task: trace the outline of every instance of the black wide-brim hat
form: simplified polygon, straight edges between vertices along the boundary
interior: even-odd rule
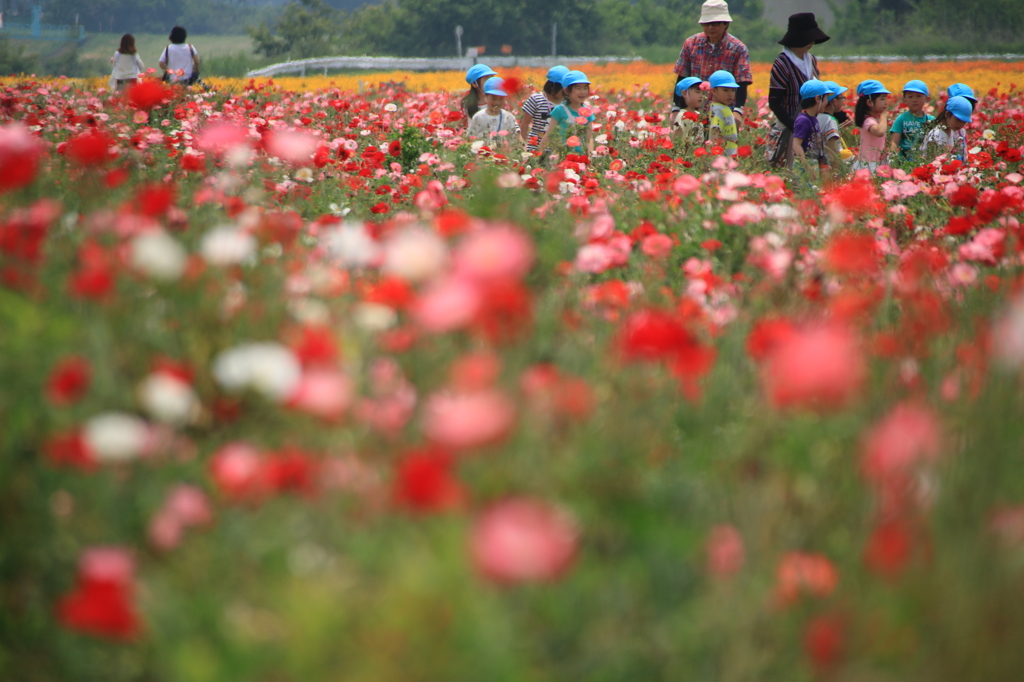
[[[802,47],[811,43],[820,44],[830,40],[829,36],[820,29],[813,13],[797,13],[789,17],[787,32],[778,43],[787,47]]]

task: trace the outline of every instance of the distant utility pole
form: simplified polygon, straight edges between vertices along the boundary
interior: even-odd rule
[[[461,25],[457,25],[455,28],[455,33],[457,41],[457,56],[461,58],[463,56],[462,49],[461,40],[463,33],[463,29]]]
[[[557,54],[556,44],[557,30],[557,23],[553,21],[552,26],[552,36],[551,40],[552,40],[551,56],[556,58]]]

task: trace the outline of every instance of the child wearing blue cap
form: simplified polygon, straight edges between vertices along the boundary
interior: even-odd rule
[[[498,75],[495,71],[488,66],[483,64],[474,64],[467,72],[465,78],[470,87],[466,94],[461,101],[462,107],[466,114],[467,120],[471,121],[480,108],[480,103],[484,98],[483,84],[488,78]]]
[[[926,126],[936,118],[923,112],[930,95],[928,87],[922,80],[911,80],[906,83],[903,89],[903,103],[907,106],[907,110],[896,117],[890,130],[891,136],[891,151],[898,151],[903,159],[910,159],[918,150],[924,137]]]
[[[801,167],[808,170],[814,166],[818,167],[823,179],[829,179],[828,160],[825,153],[821,130],[817,117],[824,109],[831,91],[825,83],[817,79],[811,79],[801,85],[799,91],[801,111],[794,121],[791,143],[794,160]]]
[[[826,159],[830,168],[841,168],[844,161],[852,155],[845,147],[841,134],[837,114],[842,110],[843,100],[842,95],[849,90],[833,81],[823,81],[829,92],[826,98],[826,103],[817,119],[821,134]]]
[[[471,120],[468,131],[469,136],[487,139],[495,137],[500,140],[502,131],[507,133],[503,142],[506,146],[519,132],[519,126],[514,114],[503,109],[507,93],[503,90],[504,80],[499,77],[491,77],[484,83],[484,99],[487,107],[478,111]]]
[[[594,148],[593,131],[591,125],[594,120],[594,116],[585,105],[590,95],[590,82],[582,71],[569,71],[562,80],[564,98],[560,105],[552,109],[550,117],[555,122],[548,127],[535,153],[542,156],[546,149],[555,142],[561,144],[577,138],[576,142],[569,144],[569,150],[579,155],[585,150],[578,139],[581,134],[586,138],[587,154],[593,154]]]
[[[956,96],[947,100],[944,110],[936,117],[935,126],[927,133],[920,149],[929,160],[939,154],[950,154],[954,158],[962,161],[966,160],[966,135],[965,128],[972,120],[973,108],[969,100],[962,96]]]
[[[873,173],[885,155],[885,141],[888,130],[888,95],[892,93],[880,82],[871,78],[860,83],[857,88],[858,99],[855,110],[855,122],[860,128],[860,144],[858,161],[854,165],[854,170],[866,168]]]
[[[531,152],[536,149],[547,130],[550,123],[550,115],[553,108],[561,103],[563,99],[561,80],[570,71],[567,67],[560,65],[552,67],[547,73],[542,92],[537,92],[531,95],[523,104],[521,108],[522,112],[520,123],[521,133],[526,144],[526,149]]]
[[[737,91],[740,87],[731,73],[720,69],[711,75],[708,82],[711,88],[712,98],[712,103],[709,121],[709,142],[713,145],[721,145],[726,156],[736,156],[738,149],[738,131],[732,107],[735,101]]]
[[[682,102],[685,107],[673,115],[672,125],[673,135],[685,150],[705,145],[705,136],[704,128],[700,120],[705,101],[705,94],[701,87],[702,83],[700,78],[691,76],[679,80],[675,87],[676,99]]]
[[[965,84],[961,83],[952,83],[947,89],[947,97],[951,98],[959,96],[965,98],[970,104],[973,112],[978,103],[972,88]]]

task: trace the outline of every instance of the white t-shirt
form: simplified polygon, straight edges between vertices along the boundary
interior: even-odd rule
[[[475,114],[470,123],[468,133],[471,137],[475,137],[488,140],[493,132],[508,131],[508,137],[519,134],[519,125],[514,114],[505,110],[501,110],[498,115],[491,116],[486,109],[481,109]]]
[[[821,133],[822,138],[826,143],[834,139],[841,137],[836,119],[831,114],[821,113],[816,116]]]
[[[950,153],[962,160],[966,152],[966,134],[964,130],[952,131],[939,127],[934,127],[926,136],[921,145],[921,151],[935,153]]]
[[[144,69],[144,65],[141,59],[137,53],[133,55],[126,54],[122,54],[118,51],[113,56],[112,61],[114,65],[111,77],[116,80],[129,80],[137,78]]]
[[[686,110],[680,110],[674,116],[672,124],[673,130],[678,130],[682,143],[688,147],[692,147],[703,146],[705,139],[705,133],[703,125],[699,121],[686,117]]]
[[[161,54],[158,62],[166,64],[166,70],[171,73],[171,81],[187,80],[192,76],[193,70],[193,56],[197,54],[194,47],[189,44],[169,44]],[[183,71],[183,75],[179,76],[175,73],[179,70]]]

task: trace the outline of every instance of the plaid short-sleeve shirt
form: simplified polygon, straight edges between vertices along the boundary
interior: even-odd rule
[[[706,81],[716,70],[724,70],[730,72],[739,84],[753,84],[748,48],[742,42],[728,33],[715,45],[711,44],[704,33],[698,33],[685,40],[673,72],[682,77],[695,76]]]

